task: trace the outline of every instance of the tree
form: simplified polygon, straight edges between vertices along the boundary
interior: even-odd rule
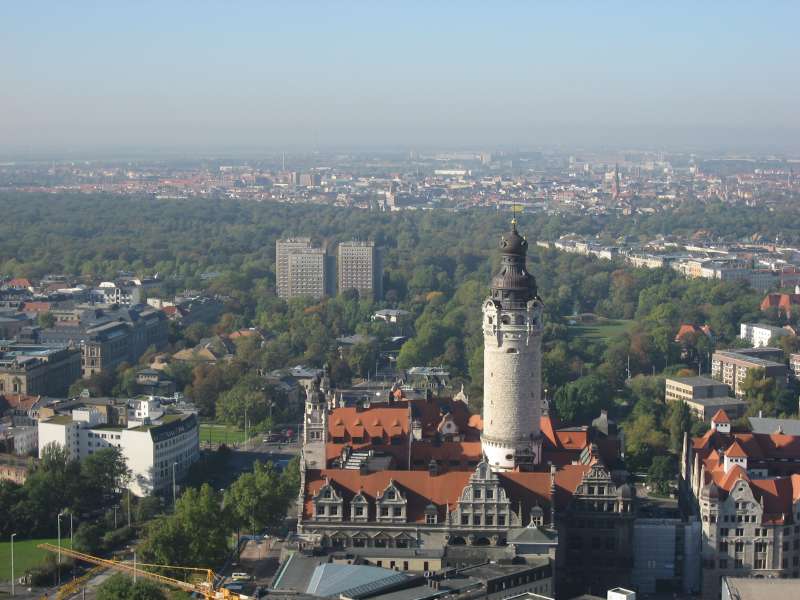
[[[691,413],[688,406],[684,401],[672,402],[668,420],[668,427],[670,438],[670,447],[673,452],[680,452],[682,448],[684,432],[690,432],[692,421]]]
[[[225,494],[225,503],[230,509],[236,527],[252,529],[253,533],[263,528],[278,525],[285,516],[288,506],[289,500],[296,490],[287,490],[280,475],[275,469],[272,463],[263,464],[257,460],[251,473],[242,473]]]
[[[625,447],[629,465],[632,470],[638,470],[646,468],[650,465],[654,456],[666,452],[669,441],[667,434],[659,428],[656,418],[652,413],[642,412],[626,422],[624,426],[625,440]]]
[[[109,506],[115,502],[121,490],[126,488],[131,475],[121,451],[118,447],[109,447],[98,450],[84,459],[80,464],[80,469],[82,481],[82,496],[85,500],[84,508],[91,508]]]
[[[229,523],[226,513],[222,510],[221,496],[207,484],[203,484],[199,489],[190,488],[184,492],[178,500],[173,514],[159,518],[148,526],[146,535],[141,547],[143,560],[156,564],[167,564],[179,566],[211,566],[223,562],[227,553],[227,535],[229,531]]]
[[[777,387],[775,379],[770,377],[766,377],[764,369],[750,369],[740,387],[748,403],[747,416],[753,416],[761,414],[765,416],[775,416],[775,405],[777,397]]]
[[[654,456],[654,458],[648,470],[648,483],[660,494],[665,495],[669,494],[669,483],[677,477],[674,457],[667,455]]]
[[[76,550],[86,553],[95,555],[101,552],[103,548],[103,539],[104,529],[100,524],[89,522],[81,522],[78,526],[74,533],[74,545]]]
[[[597,416],[602,408],[609,408],[609,398],[605,382],[596,376],[590,375],[568,383],[557,390],[554,400],[557,414],[565,423],[573,423],[586,422]]]
[[[132,579],[127,574],[117,573],[110,577],[98,587],[96,594],[97,600],[166,600],[166,596],[163,590],[156,584],[148,580],[141,578],[134,584]]]

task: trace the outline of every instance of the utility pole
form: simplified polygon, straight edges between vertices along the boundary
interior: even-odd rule
[[[13,533],[10,537],[10,541],[11,547],[10,545],[11,557],[11,596],[15,596],[15,582],[14,559],[14,539],[17,534]]]

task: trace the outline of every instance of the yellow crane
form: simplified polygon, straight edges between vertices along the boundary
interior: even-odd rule
[[[225,588],[214,590],[214,583],[215,573],[210,569],[204,568],[149,564],[150,563],[129,563],[106,559],[47,543],[36,546],[41,549],[99,566],[109,568],[135,577],[141,577],[151,581],[192,593],[193,592],[203,595],[208,600],[236,600],[247,597],[236,594]],[[187,582],[155,573],[142,569],[142,567],[156,567],[198,573],[202,573],[205,580],[198,583]]]

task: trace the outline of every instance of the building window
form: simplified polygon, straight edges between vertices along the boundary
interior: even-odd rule
[[[481,516],[476,514],[477,515],[473,515],[473,525],[480,526],[481,524]]]
[[[426,524],[436,524],[436,515],[434,514],[427,514],[426,517]]]
[[[505,516],[503,515],[498,515],[497,518],[497,525],[500,526],[505,526]]]
[[[719,568],[722,569],[727,569],[727,559],[720,559],[719,562]]]
[[[743,567],[743,563],[742,559],[735,559],[735,562],[734,567],[737,569],[742,569]]]
[[[467,515],[462,515],[461,518],[461,525],[469,525],[469,516]]]
[[[474,494],[474,498],[477,499],[481,499],[481,489],[477,488],[473,491]]]
[[[493,499],[494,495],[494,490],[492,489],[487,489],[486,492],[486,498],[489,499]]]
[[[356,506],[354,510],[355,517],[356,516],[363,516],[363,507],[361,506]]]
[[[744,529],[742,528],[737,528],[735,531],[735,535],[738,537],[743,537],[744,535]]]
[[[765,567],[765,561],[764,559],[756,558],[754,562],[754,568],[757,569],[764,569]]]

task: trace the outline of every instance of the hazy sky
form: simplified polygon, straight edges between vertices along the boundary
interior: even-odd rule
[[[102,2],[10,0],[0,3],[0,149],[47,150],[128,147],[163,149],[471,146],[663,146],[800,149],[800,2],[733,2],[517,2],[411,1],[245,2],[106,0]]]

